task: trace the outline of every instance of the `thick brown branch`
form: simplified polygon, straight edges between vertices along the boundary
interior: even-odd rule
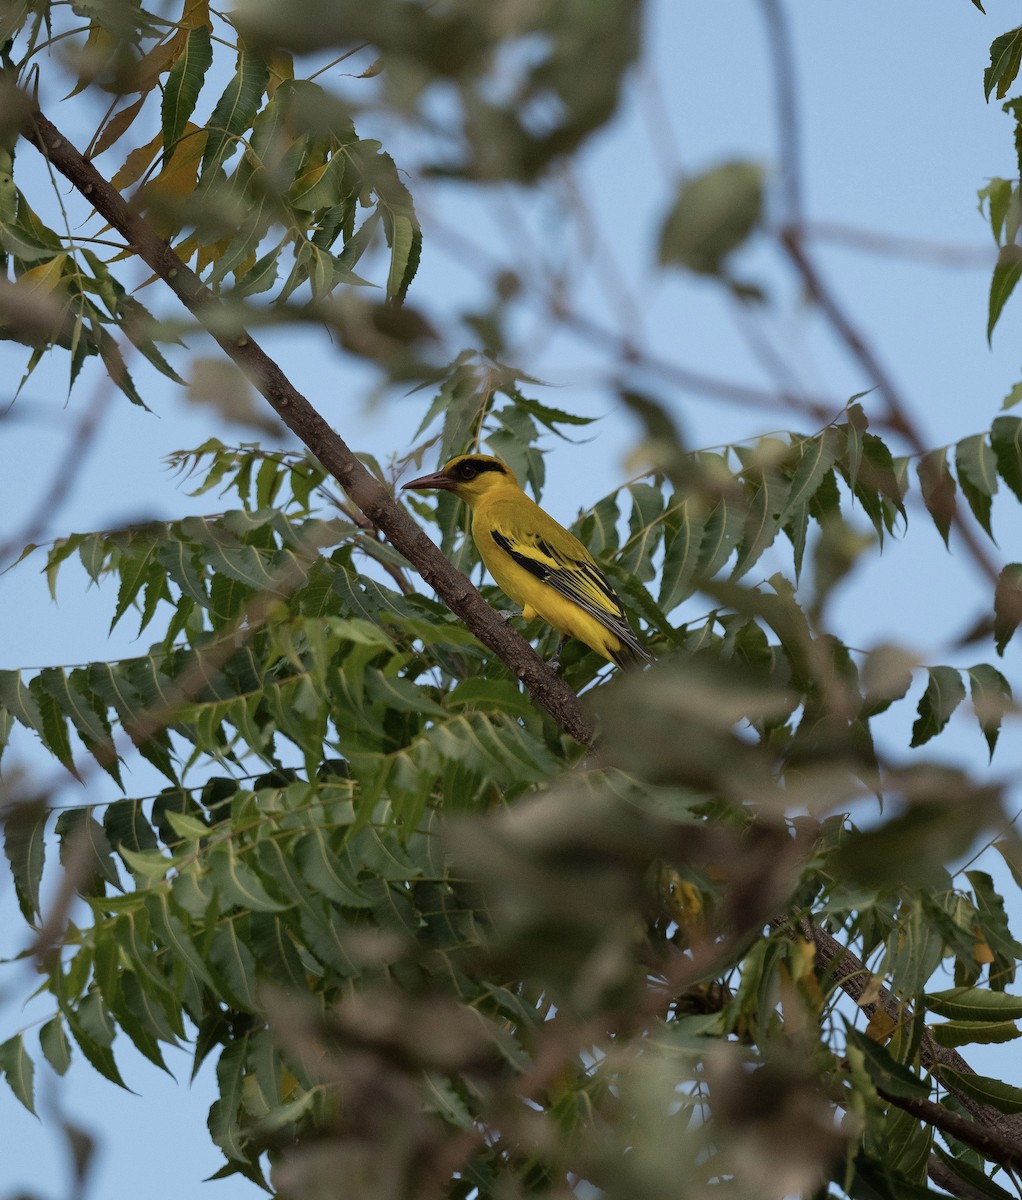
[[[1007,1168],[1022,1169],[1022,1144],[924,1097],[911,1097],[894,1095],[878,1089],[878,1093],[890,1104],[902,1109],[934,1128],[954,1138],[980,1153],[989,1160]]]
[[[563,680],[549,671],[529,645],[497,616],[466,577],[456,570],[381,483],[364,468],[350,448],[297,389],[280,368],[151,227],[41,113],[35,113],[23,134],[126,240],[131,250],[164,281],[234,362],[238,364],[288,427],[301,439],[373,525],[380,529],[451,609],[511,669],[533,696],[571,736],[584,744],[592,739],[592,725],[574,693]]]

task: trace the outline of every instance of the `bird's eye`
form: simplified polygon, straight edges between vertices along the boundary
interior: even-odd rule
[[[477,469],[472,463],[464,463],[459,466],[458,471],[459,478],[465,481],[469,481],[476,477],[477,473]]]

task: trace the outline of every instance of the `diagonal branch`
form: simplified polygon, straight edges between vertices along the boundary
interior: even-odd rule
[[[1009,1167],[1022,1168],[1022,1116],[1005,1113],[976,1101],[943,1078],[941,1068],[967,1074],[976,1073],[957,1051],[935,1042],[927,1030],[923,1035],[920,1046],[920,1063],[969,1111],[972,1121],[931,1101],[883,1094],[885,1099],[976,1149],[993,1161]],[[798,922],[799,931],[815,945],[819,974],[829,977],[871,1017],[879,1009],[898,1023],[910,1022],[913,1018],[904,1004],[885,988],[875,989],[875,998],[863,1001],[867,990],[874,981],[869,968],[851,951],[818,924],[805,919]]]
[[[229,357],[243,370],[273,409],[338,482],[350,499],[410,562],[424,580],[487,647],[497,654],[522,682],[535,700],[576,740],[585,744],[592,740],[592,724],[572,689],[547,668],[529,645],[499,618],[469,581],[447,561],[436,546],[376,478],[369,473],[346,444],[243,327],[141,215],[131,209],[122,196],[40,111],[33,114],[22,131],[24,135],[127,242],[130,250],[152,269],[200,322]]]

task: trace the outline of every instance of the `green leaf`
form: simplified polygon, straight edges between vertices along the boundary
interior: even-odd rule
[[[1005,649],[1022,620],[1022,563],[1009,563],[1003,567],[996,584],[994,598],[994,636],[996,649],[999,655],[1003,655]]]
[[[274,912],[283,910],[289,906],[274,899],[265,888],[252,868],[242,861],[231,842],[224,842],[217,845],[209,857],[211,876],[225,908],[235,907],[264,912]]]
[[[984,871],[974,869],[964,872],[972,887],[979,918],[979,930],[995,954],[997,960],[993,966],[991,975],[995,988],[1000,989],[1014,979],[1015,963],[1022,955],[1022,946],[1014,937],[1010,929],[1003,898],[996,889],[990,875]]]
[[[367,908],[371,906],[372,901],[359,886],[357,879],[348,871],[342,860],[332,848],[324,830],[314,828],[297,842],[296,856],[303,877],[311,887],[337,903],[347,907]]]
[[[243,1093],[245,1059],[248,1051],[248,1036],[230,1042],[224,1049],[217,1064],[217,1081],[219,1097],[212,1105],[209,1112],[208,1127],[213,1140],[230,1160],[243,1160],[245,1156],[244,1146],[245,1138],[239,1124]]]
[[[88,687],[86,671],[76,670],[69,675],[63,668],[44,668],[37,677],[40,685],[58,704],[62,713],[70,719],[83,743],[97,762],[119,786],[123,786],[115,747],[109,725],[98,713],[105,712],[105,707],[99,699],[81,690]]]
[[[697,570],[706,522],[705,505],[696,497],[687,497],[680,503],[668,508],[665,518],[665,550],[661,573],[661,582],[657,605],[668,614],[694,591],[692,581]]]
[[[966,669],[970,680],[971,700],[981,729],[986,739],[991,759],[996,746],[1003,718],[1013,707],[1012,687],[1002,673],[989,664],[979,663]]]
[[[386,286],[387,300],[398,304],[402,303],[417,269],[421,253],[422,233],[413,214],[394,212],[389,220],[385,218],[383,224],[388,243],[391,249],[391,257]]]
[[[996,96],[999,100],[1004,98],[1017,75],[1022,57],[1022,26],[997,36],[992,43],[990,49],[990,66],[984,69],[984,96],[988,102],[992,93],[996,88]],[[983,11],[981,3],[977,0],[972,2]]]
[[[977,1044],[1002,1043],[1018,1038],[1022,1033],[1013,1021],[996,1022],[982,1021],[975,1022],[957,1021],[950,1021],[930,1026],[930,1034],[939,1045],[952,1048],[964,1045]]]
[[[1001,1023],[1022,1018],[1022,997],[976,987],[960,987],[926,994],[924,998],[925,1008],[956,1021],[972,1023],[981,1022]]]
[[[210,961],[226,985],[229,1001],[233,1007],[249,1012],[257,1011],[256,982],[256,963],[251,951],[240,938],[234,921],[224,920],[217,925],[209,952]]]
[[[120,1073],[110,1047],[114,1038],[115,1030],[98,994],[90,991],[74,1011],[67,1014],[67,1023],[71,1033],[86,1059],[101,1075],[124,1089],[129,1090]]]
[[[768,467],[762,473],[749,504],[748,513],[744,524],[742,541],[739,548],[731,578],[737,580],[751,568],[774,541],[787,505],[790,485],[789,481],[779,470]]]
[[[665,219],[660,236],[659,261],[661,265],[680,266],[699,273],[720,275],[725,260],[753,231],[762,217],[763,173],[759,165],[738,161],[723,164],[683,183],[679,193]]]
[[[946,546],[949,541],[950,527],[956,512],[955,483],[947,464],[947,448],[928,452],[920,458],[917,468],[924,503]]]
[[[916,747],[924,744],[942,731],[965,696],[965,687],[958,669],[945,666],[939,666],[929,669],[929,683],[918,705],[918,715],[913,727],[910,745]]]
[[[59,814],[54,831],[60,841],[60,861],[65,870],[73,872],[71,878],[81,895],[103,894],[102,880],[121,891],[121,885],[110,844],[103,828],[93,815],[91,809],[65,809]]]
[[[7,808],[3,815],[4,831],[4,851],[10,865],[19,906],[25,919],[30,925],[34,925],[40,913],[40,888],[45,856],[45,834],[49,813],[46,803],[40,799],[17,803]]]
[[[945,1151],[939,1144],[935,1143],[933,1149],[938,1157],[958,1179],[969,1185],[977,1200],[985,1196],[987,1200],[1016,1200],[1014,1193],[1008,1192],[987,1176],[985,1172],[963,1157],[955,1157]],[[954,1188],[953,1194],[965,1195],[967,1189]]]
[[[790,487],[782,519],[787,519],[798,509],[812,500],[836,461],[842,448],[842,437],[832,426],[817,437],[807,439],[799,444],[800,454],[799,460],[790,482]]]
[[[171,68],[164,90],[161,108],[164,155],[164,165],[169,160],[182,133],[193,112],[207,72],[212,63],[212,48],[209,25],[199,24],[189,30],[184,49]]]
[[[23,1035],[18,1034],[4,1042],[0,1047],[0,1068],[15,1096],[30,1113],[37,1116],[34,1106],[34,1064],[25,1049]]]
[[[984,434],[978,434],[960,440],[956,448],[956,469],[960,487],[975,517],[988,536],[992,537],[991,524],[991,498],[998,490],[997,467],[996,457]]]
[[[702,579],[712,579],[726,563],[743,532],[746,516],[745,505],[727,497],[722,497],[707,517],[699,553],[698,576]]]
[[[265,60],[259,53],[242,49],[238,54],[236,71],[214,108],[207,126],[209,132],[201,163],[199,177],[200,183],[212,179],[233,152],[238,138],[252,124],[268,80],[268,70]]]
[[[1001,246],[991,279],[987,330],[988,342],[992,341],[992,334],[1005,304],[1015,288],[1022,273],[1022,247],[1013,243]]]
[[[906,1096],[927,1096],[930,1090],[928,1084],[916,1076],[906,1067],[894,1059],[886,1048],[871,1038],[850,1026],[845,1026],[849,1047],[854,1047],[862,1054],[866,1071],[877,1088],[891,1095]]]
[[[9,712],[25,727],[41,735],[44,731],[44,721],[37,702],[30,689],[22,681],[22,673],[17,670],[0,670],[0,704]]]
[[[56,1074],[64,1075],[71,1063],[71,1047],[62,1018],[57,1016],[44,1024],[39,1031],[40,1046],[47,1061]]]
[[[991,442],[999,473],[1020,501],[1022,501],[1022,418],[1003,416],[995,419],[991,428]]]
[[[947,1067],[942,1066],[934,1071],[943,1084],[950,1090],[1009,1114],[1022,1113],[1022,1089],[989,1077],[953,1070]]]

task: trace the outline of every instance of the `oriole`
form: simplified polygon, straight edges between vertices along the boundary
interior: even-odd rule
[[[525,620],[537,616],[562,634],[562,646],[568,636],[575,637],[620,667],[638,661],[652,661],[635,636],[620,600],[601,569],[581,542],[526,495],[506,464],[497,458],[478,454],[456,456],[439,471],[405,483],[404,489],[451,491],[471,509],[473,539],[483,561],[498,586],[513,601],[521,605]]]

